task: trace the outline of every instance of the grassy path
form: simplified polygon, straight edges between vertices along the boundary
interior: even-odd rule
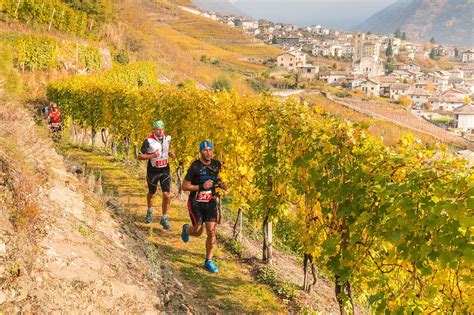
[[[205,250],[205,237],[204,233],[200,238],[191,238],[188,244],[181,242],[180,233],[183,223],[190,223],[189,215],[184,202],[173,198],[169,214],[171,229],[165,232],[158,223],[161,211],[161,196],[155,196],[155,222],[151,224],[145,224],[146,202],[145,198],[146,192],[145,171],[136,167],[128,166],[121,162],[113,161],[110,156],[99,152],[90,152],[71,146],[65,146],[64,151],[65,159],[86,163],[87,168],[101,173],[104,191],[113,193],[120,201],[133,218],[136,225],[148,232],[152,240],[158,248],[163,259],[167,260],[184,280],[183,284],[185,289],[191,291],[193,295],[205,299],[210,311],[232,313],[273,313],[284,312],[286,308],[274,294],[270,288],[255,281],[252,276],[248,265],[242,263],[235,257],[219,245],[216,254],[216,263],[220,268],[218,274],[211,274],[202,267]]]

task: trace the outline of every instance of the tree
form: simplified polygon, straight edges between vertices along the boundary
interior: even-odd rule
[[[274,45],[278,44],[278,40],[276,36],[273,36],[272,40],[272,44]]]
[[[400,29],[398,28],[394,33],[395,38],[397,38],[401,39],[402,34],[401,33]]]
[[[405,32],[403,32],[401,36],[402,41],[403,40],[407,40],[407,37]]]
[[[386,50],[385,53],[387,57],[392,57],[393,55],[393,53],[392,40],[390,39]]]
[[[391,73],[395,70],[395,66],[393,60],[394,59],[390,57],[385,64],[385,70],[386,74],[390,74]]]
[[[407,98],[409,97],[404,96],[400,96],[399,100],[399,104],[400,104],[406,107],[410,106],[412,103],[411,99]]]
[[[467,94],[464,99],[464,104],[468,105],[471,104],[471,100],[469,96]]]
[[[385,64],[385,68],[386,74],[388,74],[392,73],[395,67],[394,64],[393,55],[392,40],[389,40],[389,42],[386,50],[385,53],[387,57],[387,61]]]
[[[437,58],[437,54],[435,48],[432,48],[429,56],[431,58],[429,59],[436,60]]]
[[[435,44],[435,39],[433,36],[430,40],[431,45],[432,44]]]

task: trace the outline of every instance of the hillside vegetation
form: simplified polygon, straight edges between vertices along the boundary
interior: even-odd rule
[[[156,63],[161,74],[175,83],[190,78],[205,86],[210,86],[215,79],[222,76],[229,78],[232,82],[233,88],[243,93],[253,93],[252,89],[246,84],[245,79],[264,72],[268,68],[258,63],[251,63],[246,60],[253,58],[264,60],[273,58],[281,51],[273,47],[265,46],[261,42],[246,35],[241,31],[214,21],[191,14],[180,9],[177,4],[191,5],[190,3],[164,0],[155,2],[143,0],[137,2],[128,0],[116,4],[117,16],[116,21],[105,28],[104,37],[119,51],[125,50],[132,60],[151,60]]]
[[[34,30],[47,30],[54,36],[65,37],[58,33],[50,32],[59,31],[72,35],[84,36],[94,40],[104,41],[110,46],[114,59],[120,63],[127,63],[134,60],[150,60],[157,64],[163,80],[170,80],[176,83],[189,78],[209,87],[215,79],[225,76],[232,82],[233,87],[239,91],[249,93],[254,92],[245,82],[247,78],[258,75],[268,69],[260,63],[276,56],[281,50],[266,45],[237,29],[186,12],[180,9],[178,5],[192,5],[188,2],[170,1],[155,1],[141,0],[137,2],[128,0],[114,3],[108,0],[93,2],[51,0],[44,2],[6,0],[0,3],[0,12],[3,12],[3,20],[11,25],[18,22],[25,23]],[[258,63],[247,62],[252,59],[257,59]]]
[[[9,270],[0,270],[0,297],[8,303],[7,313],[15,312],[20,280],[33,289],[21,294],[21,312],[83,311],[88,312],[231,312],[334,312],[334,306],[342,313],[366,312],[381,313],[474,313],[472,272],[474,188],[474,170],[465,160],[452,155],[446,147],[433,142],[429,147],[409,134],[401,135],[400,129],[380,134],[386,123],[375,129],[377,135],[390,136],[389,146],[372,133],[365,121],[332,114],[333,104],[313,104],[297,98],[280,100],[266,94],[254,95],[244,80],[266,68],[246,61],[252,58],[270,58],[274,51],[233,30],[226,33],[227,27],[184,13],[177,5],[188,1],[126,1],[112,3],[114,15],[109,19],[100,16],[110,2],[96,2],[102,10],[94,10],[83,1],[54,2],[60,7],[66,5],[78,16],[88,15],[82,37],[67,30],[51,29],[44,19],[22,20],[7,10],[0,50],[0,71],[7,101],[17,100],[31,111],[15,110],[14,105],[0,107],[0,170],[1,218],[11,223],[7,248]],[[173,150],[186,167],[196,158],[198,142],[208,138],[214,143],[214,154],[223,164],[222,178],[231,188],[224,194],[225,211],[233,218],[245,217],[251,243],[259,244],[261,256],[241,260],[242,244],[236,236],[220,239],[225,245],[218,250],[219,275],[211,275],[200,268],[205,239],[194,239],[187,245],[179,242],[179,224],[188,220],[185,205],[176,200],[170,213],[173,227],[170,233],[140,222],[145,210],[143,167],[131,162],[154,119],[165,120],[167,133],[173,135]],[[64,129],[62,142],[57,145],[66,157],[83,162],[102,175],[76,179],[65,171],[61,157],[55,155],[38,112],[48,99],[58,103],[63,113]],[[277,245],[304,261],[304,283],[287,283],[282,273],[298,273],[297,269],[275,264],[274,249]],[[220,76],[230,76],[234,90],[202,89]],[[22,239],[10,236],[21,232],[28,241],[27,256],[15,250]],[[104,70],[104,49],[109,50],[114,60],[112,69]],[[330,287],[330,299],[311,297],[311,285],[319,295]],[[101,198],[101,179],[112,196]],[[313,303],[301,303],[299,297],[307,294]],[[74,167],[79,175],[87,172],[80,166]],[[314,282],[308,283],[309,272],[313,269]],[[20,136],[33,127],[30,138]],[[42,290],[54,284],[43,299]],[[105,202],[113,209],[103,213]],[[92,23],[96,18],[101,25],[96,29]],[[90,190],[81,190],[87,180]],[[57,295],[64,303],[53,302]]]
[[[267,97],[245,97],[234,93],[198,91],[192,86],[177,87],[152,83],[139,87],[123,84],[120,79],[110,84],[106,74],[68,79],[51,85],[48,90],[48,96],[63,106],[65,113],[74,118],[70,124],[96,129],[107,128],[112,133],[113,141],[128,151],[143,138],[153,117],[160,117],[167,122],[167,130],[175,136],[174,144],[176,153],[188,164],[195,156],[197,143],[203,139],[213,139],[217,156],[225,162],[226,170],[222,178],[231,185],[230,206],[235,211],[241,209],[266,232],[272,223],[283,226],[284,240],[298,252],[315,258],[313,262],[336,281],[335,294],[342,309],[354,310],[356,299],[379,311],[470,310],[473,306],[468,296],[473,284],[469,279],[472,221],[470,217],[474,203],[473,171],[464,160],[453,157],[441,147],[428,149],[408,135],[401,139],[396,146],[388,147],[367,132],[366,127],[343,121],[328,115],[315,106],[311,107],[291,100],[283,102]],[[264,231],[263,251],[265,260],[271,261],[271,247]],[[207,121],[197,130],[194,121]],[[117,139],[127,139],[123,144]]]

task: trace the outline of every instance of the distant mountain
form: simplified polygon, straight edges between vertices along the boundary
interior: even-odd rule
[[[474,0],[400,0],[389,6],[368,18],[365,22],[356,27],[356,31],[383,33],[392,33],[398,28],[405,32],[408,38],[427,41],[434,37],[437,43],[457,45],[463,47],[470,48],[474,46]]]
[[[204,10],[212,10],[219,13],[224,14],[240,16],[244,16],[243,17],[247,16],[245,13],[240,10],[229,1],[227,0],[192,0],[191,2],[195,5]]]

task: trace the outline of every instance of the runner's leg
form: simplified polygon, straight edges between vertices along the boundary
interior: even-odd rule
[[[153,197],[155,194],[157,190],[158,181],[159,179],[159,175],[155,174],[149,174],[148,171],[146,176],[148,188],[147,200],[147,204],[148,208],[152,208],[153,204]]]
[[[216,244],[217,222],[205,222],[206,230],[207,234],[206,245],[206,258],[207,260],[211,260],[213,258],[214,254],[215,244]]]
[[[166,216],[168,212],[170,206],[171,200],[170,185],[171,187],[171,176],[169,168],[167,169],[169,170],[165,170],[163,174],[161,175],[160,180],[160,184],[162,192],[162,212],[163,216]]]
[[[203,215],[199,205],[195,204],[193,204],[189,199],[188,201],[188,209],[189,213],[192,223],[192,225],[187,227],[186,232],[186,234],[194,236],[198,236],[197,237],[201,235],[203,231]]]
[[[154,194],[152,194],[148,193],[147,196],[147,206],[148,208],[152,208],[153,206],[153,198]]]

